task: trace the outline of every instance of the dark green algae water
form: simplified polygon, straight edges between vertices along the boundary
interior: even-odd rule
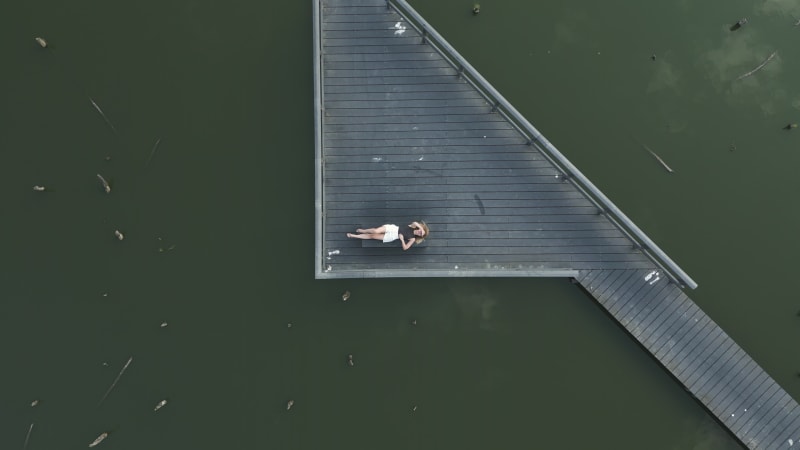
[[[12,2],[1,6],[0,196],[3,200],[0,335],[4,369],[0,372],[0,449],[22,448],[31,422],[29,449],[83,448],[102,432],[111,431],[101,448],[460,449],[510,448],[729,449],[739,445],[584,293],[564,280],[523,279],[313,280],[313,109],[311,1],[272,3],[242,2]],[[798,134],[780,130],[787,122],[800,122],[799,44],[800,5],[789,1],[551,2],[483,1],[481,15],[472,18],[470,1],[413,1],[414,5],[478,70],[701,285],[690,296],[797,399],[800,394],[798,343],[800,302],[794,288],[797,248]],[[668,175],[636,142],[654,148],[676,171]],[[754,76],[735,81],[777,49],[778,56]],[[135,358],[101,407],[98,403],[130,356]],[[101,192],[96,172],[111,180],[112,194]],[[727,28],[742,16],[751,22],[734,34]],[[90,97],[104,110],[116,133],[91,105]],[[43,51],[32,39],[44,36],[51,46]],[[164,397],[170,402],[156,414],[151,409]],[[348,303],[339,298],[345,289],[353,293]]]

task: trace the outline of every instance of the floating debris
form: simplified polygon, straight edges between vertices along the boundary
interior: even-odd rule
[[[775,51],[760,64],[757,67],[750,71],[738,77],[737,80],[740,80],[744,78],[748,77],[752,75],[756,72],[761,69],[765,66],[776,56],[778,52],[776,51]]]
[[[670,173],[674,173],[674,170],[669,167],[664,161],[662,158],[661,158],[653,151],[645,145],[643,145],[646,150]]]
[[[168,324],[165,320],[165,322],[162,322],[160,325],[161,328],[164,328],[168,326]]]
[[[48,44],[44,38],[40,37],[35,37],[35,41],[43,48],[47,48]]]
[[[25,439],[23,450],[26,450],[28,445],[32,430],[34,426],[34,423],[31,423]]]
[[[351,367],[355,366],[354,365],[353,356],[354,355],[350,354],[348,356],[348,365]]]
[[[154,408],[154,412],[157,411],[167,404],[167,400],[166,399],[162,399]]]
[[[150,163],[160,143],[161,139],[162,138],[158,138],[154,145],[148,158],[146,162],[145,167],[149,166]]]
[[[730,31],[735,31],[737,30],[748,23],[748,19],[747,18],[743,18],[741,19],[740,19],[730,27]]]
[[[652,54],[650,58],[652,61],[656,61],[657,57],[655,54]]]
[[[287,403],[287,410],[290,410],[294,404],[294,402],[293,400],[289,400]]]
[[[104,432],[96,438],[93,442],[89,444],[89,448],[94,447],[101,443],[102,441],[108,437],[108,433]]]
[[[417,324],[417,320],[415,319],[411,321],[411,325],[414,326],[418,325]]]
[[[38,192],[42,192],[46,190],[46,189],[44,186],[36,185],[34,187],[33,185],[33,190]]]
[[[118,240],[122,241],[124,239],[124,235],[119,230],[115,230],[114,234],[118,239]]]
[[[33,407],[37,406],[39,403],[39,401],[40,400],[36,399],[31,402],[30,406]]]
[[[133,357],[131,356],[119,373],[112,384],[103,396],[98,404],[99,407],[110,393],[113,389],[125,371],[131,363],[133,359]]]
[[[100,181],[106,193],[110,193],[111,189],[110,185],[101,174],[97,173],[97,177]]]
[[[91,103],[94,107],[99,113],[115,134],[117,134],[117,132],[115,128],[105,114],[97,104],[90,96],[89,98]]]
[[[478,15],[480,12],[480,4],[478,3],[473,4],[472,13],[474,15]]]
[[[789,130],[794,129],[798,127],[798,124],[794,123],[788,123],[784,128],[785,130]]]
[[[292,323],[290,322],[288,323],[287,324],[287,328],[291,328],[292,327]]]
[[[342,295],[342,299],[343,301],[347,301],[350,297],[351,295],[350,291],[345,291]]]

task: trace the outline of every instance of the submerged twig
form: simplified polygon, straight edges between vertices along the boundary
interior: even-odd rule
[[[34,423],[31,423],[25,439],[23,450],[26,450],[28,445],[32,430],[34,426]]]
[[[123,367],[108,390],[105,393],[98,404],[99,407],[113,389],[121,377],[132,361],[133,357],[131,356],[127,362]],[[97,438],[101,441],[103,439]],[[98,443],[100,442],[95,441]]]
[[[112,130],[117,135],[117,131],[114,126],[105,114],[97,104],[90,96],[89,98],[91,103],[94,107],[99,113]]]
[[[161,139],[162,138],[158,138],[154,145],[148,158],[146,162],[145,167],[147,167],[151,161],[160,143]]]
[[[646,145],[642,144],[645,149],[670,173],[674,173],[674,170],[666,164],[664,160],[648,147]]]
[[[750,71],[738,77],[737,80],[740,80],[744,78],[748,77],[752,75],[756,72],[761,69],[765,66],[776,56],[778,52],[776,51],[775,51],[760,64],[757,67]]]
[[[97,177],[101,183],[106,193],[110,193],[111,189],[110,185],[101,174],[97,173]]]

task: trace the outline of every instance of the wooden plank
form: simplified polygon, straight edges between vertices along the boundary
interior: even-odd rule
[[[674,366],[671,363],[675,356],[682,354],[685,352],[690,352],[696,343],[695,338],[700,337],[701,339],[716,328],[716,327],[705,314],[699,316],[696,322],[687,323],[684,331],[679,333],[673,341],[673,345],[665,345],[657,356],[665,366],[673,370]]]
[[[729,429],[739,436],[751,418],[757,415],[759,403],[758,399],[766,396],[766,398],[772,395],[774,390],[779,390],[780,388],[769,376],[763,369],[754,383],[756,389],[749,389],[747,394],[742,401],[742,408],[737,414],[736,420],[728,424]]]
[[[706,396],[706,403],[710,409],[715,410],[718,406],[719,401],[729,394],[733,386],[737,384],[753,370],[756,366],[752,358],[747,357],[742,359],[736,367],[720,379],[711,387]]]
[[[682,315],[692,302],[682,292],[675,298],[666,302],[657,308],[643,320],[643,329],[648,330],[646,333],[642,333],[643,338],[642,343],[652,353],[663,341],[665,334],[669,332],[670,325],[674,323],[673,318]]]
[[[623,274],[623,271],[613,270],[588,270],[580,280],[580,282],[584,289],[596,298],[597,289],[603,286],[606,280],[612,280]]]
[[[771,378],[762,370],[758,370],[750,386],[748,386],[745,392],[740,396],[736,402],[732,402],[723,415],[732,415],[732,419],[727,424],[731,431],[736,433],[740,427],[746,423],[746,419],[753,415],[753,399],[768,391],[772,384],[768,382]]]
[[[784,408],[788,405],[794,403],[790,396],[784,391],[780,391],[776,399],[769,408],[768,413],[767,411],[753,429],[757,429],[757,431],[751,434],[751,439],[756,442],[768,441],[770,442],[774,440],[774,435],[771,435],[774,431],[776,421],[776,417],[781,417]]]
[[[733,354],[729,361],[724,364],[724,370],[718,370],[702,384],[700,384],[696,390],[698,396],[702,397],[702,401],[707,404],[713,400],[714,396],[718,394],[719,390],[732,380],[737,373],[742,370],[750,357],[741,348],[740,351]]]
[[[764,421],[765,417],[776,410],[776,406],[785,393],[775,382],[775,388],[768,391],[768,395],[765,395],[754,408],[756,410],[741,429],[739,435],[745,443],[759,437],[758,432],[763,429]]]
[[[644,292],[641,299],[635,303],[634,307],[629,309],[625,314],[618,315],[618,321],[632,333],[636,327],[638,322],[636,319],[651,310],[665,298],[668,294],[672,292],[670,288],[670,283],[658,283],[650,287],[649,291]]]
[[[664,302],[670,301],[673,297],[677,295],[672,285],[668,283],[664,283],[661,290],[656,296],[651,296],[649,301],[644,304],[636,312],[625,317],[622,322],[630,332],[632,336],[642,343],[644,343],[644,338],[641,336],[645,329],[642,321],[654,310],[663,305]]]
[[[614,300],[607,303],[607,308],[612,315],[616,317],[622,308],[631,300],[632,296],[644,288],[646,284],[642,277],[644,271],[635,271],[634,276],[628,279],[625,284],[618,288],[614,294]]]
[[[740,424],[736,424],[737,428],[736,435],[746,439],[750,434],[754,425],[760,420],[766,410],[768,410],[770,405],[769,401],[776,395],[779,395],[782,390],[776,382],[770,378],[764,384],[766,390],[759,396],[752,400],[751,404],[748,408],[748,412],[753,414],[744,417],[744,421]]]
[[[747,397],[747,393],[751,390],[763,371],[754,361],[754,369],[741,377],[738,382],[729,387],[729,391],[726,397],[721,396],[718,401],[720,416],[725,418],[726,421],[733,422],[735,412],[744,408],[744,401]]]
[[[671,323],[661,339],[659,346],[654,345],[652,349],[654,356],[660,360],[664,358],[666,354],[677,351],[675,347],[683,343],[690,337],[686,334],[698,331],[697,325],[701,327],[707,323],[708,319],[694,303],[688,303],[686,311],[680,316],[675,316],[669,317]]]
[[[686,378],[685,383],[690,390],[695,391],[706,383],[710,378],[718,376],[720,370],[727,370],[729,366],[727,364],[735,355],[744,353],[734,341],[729,338],[720,348],[722,352],[714,355],[714,358],[708,358],[699,369]]]
[[[703,361],[716,351],[726,341],[727,337],[723,330],[711,321],[708,329],[708,333],[697,333],[693,339],[686,345],[686,350],[672,359],[664,362],[674,367],[672,371],[677,379],[684,380],[689,376],[683,377],[684,373],[688,368],[692,371],[697,370]]]
[[[775,432],[773,433],[774,439],[766,444],[764,448],[778,448],[782,446],[785,448],[789,448],[789,443],[788,439],[792,438],[794,442],[800,434],[800,413],[798,413],[798,408],[794,408],[791,413],[785,414],[786,419],[782,423],[783,427],[779,432],[777,427]]]
[[[594,294],[595,297],[601,305],[608,309],[608,305],[613,302],[615,293],[620,287],[624,285],[632,278],[636,277],[636,271],[626,271],[615,274],[614,278],[609,278],[605,280],[603,285],[599,285]]]
[[[652,285],[645,279],[647,271],[641,271],[639,274],[639,285],[637,289],[628,294],[626,300],[620,299],[615,307],[614,317],[625,327],[627,324],[626,317],[639,311],[650,299],[654,295],[661,291],[666,283]],[[633,251],[632,246],[627,249],[628,252]],[[632,243],[628,240],[629,247]]]

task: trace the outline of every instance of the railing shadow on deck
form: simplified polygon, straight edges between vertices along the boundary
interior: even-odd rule
[[[476,89],[491,106],[491,111],[500,114],[526,139],[528,144],[536,149],[560,171],[562,181],[572,183],[597,209],[599,215],[604,215],[630,239],[634,248],[641,251],[666,273],[671,281],[682,287],[697,288],[697,283],[690,277],[589,180],[569,161],[493,87],[431,26],[404,0],[386,0],[387,9],[392,9],[397,13],[421,35],[421,44],[428,44],[440,54],[457,72],[457,76],[462,78]]]

